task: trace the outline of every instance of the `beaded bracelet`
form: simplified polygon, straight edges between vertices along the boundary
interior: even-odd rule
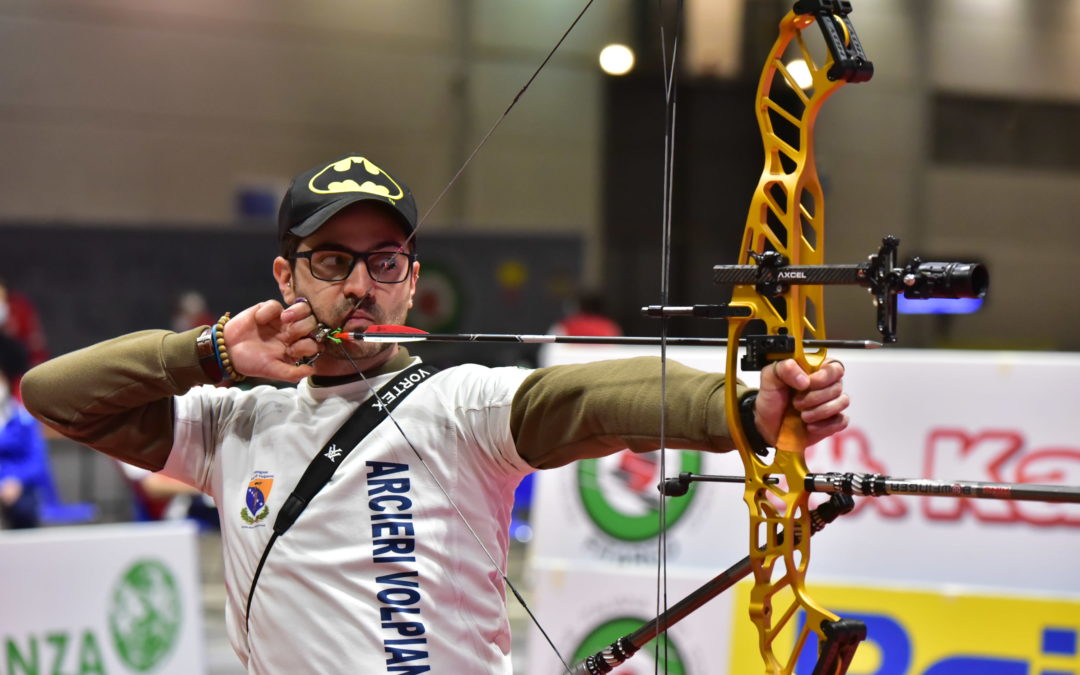
[[[247,378],[235,370],[228,353],[224,336],[224,326],[230,319],[230,313],[226,312],[218,321],[212,329],[216,357],[226,378],[234,382],[239,382]]]

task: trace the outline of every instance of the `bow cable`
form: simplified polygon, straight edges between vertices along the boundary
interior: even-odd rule
[[[510,103],[481,139],[420,219],[399,250],[406,250],[430,215],[461,176],[480,150],[505,119],[587,11],[595,0],[588,0],[527,81],[516,94]],[[521,595],[507,576],[503,566],[497,562],[456,503],[438,479],[419,451],[389,410],[382,406],[387,415],[433,481],[504,581],[557,656],[567,674],[571,672],[568,664]],[[342,331],[344,327],[334,330],[323,326],[320,330],[323,338],[328,338],[345,356],[374,395],[379,396],[340,341],[331,335]],[[357,302],[350,314],[370,296],[370,289]],[[383,263],[384,267],[390,265],[388,261]]]
[[[591,6],[595,0],[588,0],[574,19],[526,82],[513,98],[507,107],[496,120],[469,154],[460,167],[422,215],[413,231],[403,244],[402,249],[406,248],[415,238],[417,231],[427,222],[428,218],[452,187],[463,174],[472,161],[496,130],[507,117],[512,109],[518,102],[578,23]]]
[[[504,582],[514,595],[561,662],[566,672],[570,674],[570,666],[553,642],[519,592],[508,577],[505,569],[495,558],[447,490],[403,429],[379,394],[377,390],[369,381],[348,352],[340,342],[334,343],[360,376],[365,385],[377,400],[377,407],[383,409],[387,417],[395,427],[434,483],[483,552],[491,564],[498,572]]]
[[[668,305],[670,292],[674,164],[675,151],[676,93],[677,58],[683,11],[683,0],[677,0],[670,56],[668,52],[663,16],[663,1],[659,0],[657,6],[660,31],[660,45],[665,107],[662,206],[662,215],[660,301],[663,306]],[[662,494],[658,509],[659,531],[657,546],[656,614],[666,613],[668,605],[667,581],[667,497]],[[668,319],[665,315],[661,318],[660,335],[660,353],[661,367],[659,429],[659,485],[663,485],[667,477],[666,472],[666,391]],[[659,672],[661,642],[657,631],[654,647],[654,672]],[[669,651],[666,637],[663,641],[664,673],[668,672]]]

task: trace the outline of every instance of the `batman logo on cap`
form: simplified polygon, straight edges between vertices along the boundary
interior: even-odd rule
[[[336,161],[315,174],[308,183],[309,190],[317,194],[366,193],[394,201],[404,198],[404,191],[390,176],[368,159],[360,156],[352,156]]]

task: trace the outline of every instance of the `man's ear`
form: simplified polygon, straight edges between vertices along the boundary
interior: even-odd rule
[[[293,268],[289,261],[280,256],[274,259],[273,268],[273,273],[279,289],[287,307],[295,302],[296,296],[294,285],[294,279]]]
[[[420,270],[420,265],[419,261],[414,261],[411,276],[411,287],[409,295],[409,300],[407,306],[410,310],[413,306],[413,301],[416,291]]]

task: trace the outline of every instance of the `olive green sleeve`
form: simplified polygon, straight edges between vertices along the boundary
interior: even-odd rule
[[[178,395],[197,385],[211,382],[199,366],[195,343],[204,326],[181,333],[160,330],[139,332],[117,338],[58,357],[34,368],[23,377],[21,390],[25,405],[35,417],[65,436],[131,464],[155,471],[162,468],[171,450],[173,437],[173,395]]]
[[[537,469],[553,468],[580,459],[603,456],[624,448],[637,452],[659,449],[660,425],[660,359],[644,357],[576,365],[557,366],[536,370],[526,378],[515,394],[511,411],[511,431],[521,457]],[[723,451],[732,449],[724,406],[724,375],[699,371],[670,361],[667,366],[665,435],[667,447],[702,450]],[[740,384],[739,396],[746,391]]]

